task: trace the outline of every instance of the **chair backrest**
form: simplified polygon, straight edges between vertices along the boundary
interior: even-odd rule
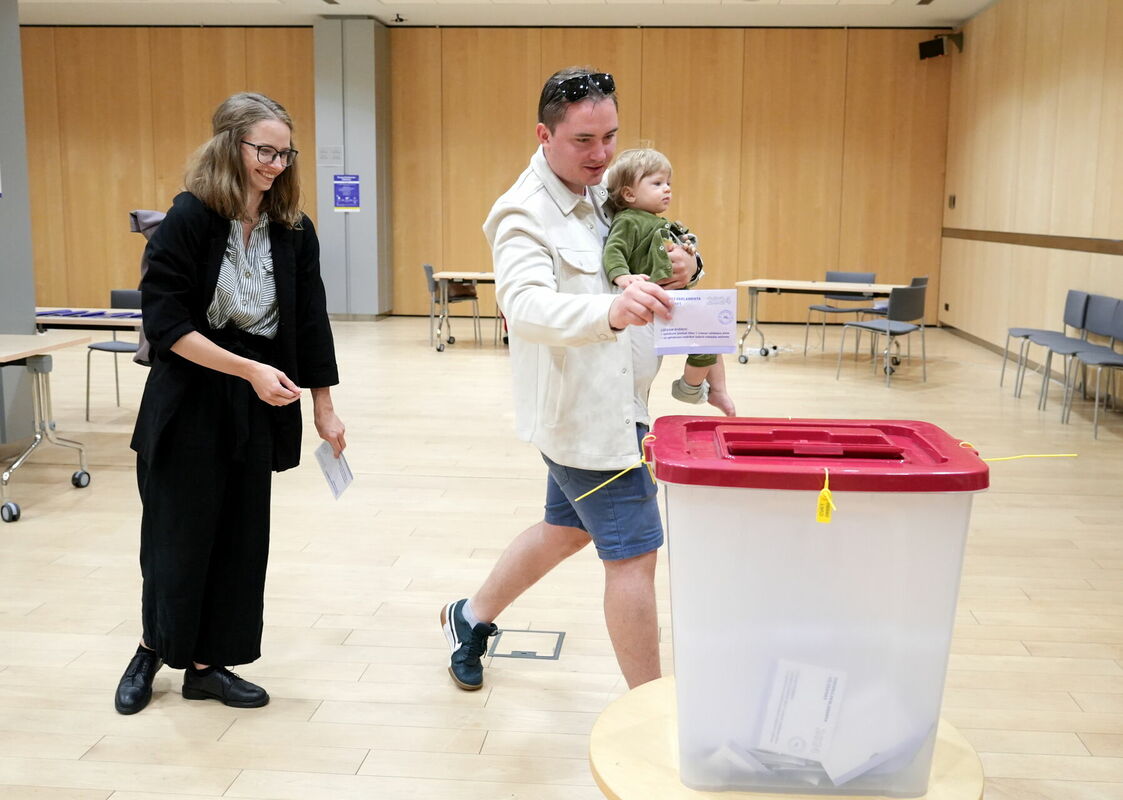
[[[1113,339],[1113,344],[1117,344],[1123,341],[1123,300],[1117,303],[1113,316],[1112,329],[1111,335]]]
[[[1111,338],[1113,319],[1119,300],[1108,296],[1092,294],[1088,298],[1084,327],[1088,333]]]
[[[427,264],[423,264],[423,268],[426,278],[428,290],[432,298],[436,298],[437,294],[436,283],[433,277],[434,271],[432,265],[425,263]]]
[[[1089,297],[1087,292],[1076,290],[1069,290],[1066,297],[1063,320],[1065,326],[1072,327],[1079,330],[1084,328]]]
[[[875,272],[859,272],[835,271],[827,270],[825,281],[830,282],[861,283],[875,283]],[[861,293],[848,292],[824,294],[825,299],[846,300],[862,299],[866,296]]]
[[[910,286],[915,287],[927,287],[929,279],[928,276],[919,276],[911,278]]]
[[[137,289],[113,289],[110,293],[110,307],[116,309],[141,309],[141,291]]]
[[[150,210],[138,209],[130,212],[130,231],[142,234],[146,241],[150,241],[153,235],[166,216],[165,212]],[[133,362],[146,366],[151,366],[152,360],[151,348],[142,327],[138,331],[138,348],[133,358]],[[147,246],[142,254],[140,265],[140,274],[142,282],[148,267],[147,255],[148,251]],[[135,305],[120,306],[126,308],[142,308],[139,289]],[[112,305],[112,292],[117,290],[111,290],[111,307],[117,307]]]
[[[887,315],[887,319],[892,321],[911,322],[923,318],[925,309],[925,302],[926,286],[917,286],[913,287],[905,287],[893,288],[890,294]]]

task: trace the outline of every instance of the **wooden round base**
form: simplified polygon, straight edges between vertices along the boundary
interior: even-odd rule
[[[765,800],[822,800],[823,795],[767,794],[755,792],[713,792],[690,789],[679,781],[676,701],[673,677],[666,677],[636,688],[612,703],[599,717],[591,733],[590,758],[594,778],[605,796],[617,800]],[[921,800],[981,800],[984,782],[981,763],[972,747],[961,734],[942,719],[939,725],[929,788]],[[849,795],[850,800],[878,800],[871,796],[860,797]]]

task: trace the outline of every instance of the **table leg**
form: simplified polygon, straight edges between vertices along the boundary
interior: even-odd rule
[[[24,361],[32,380],[32,400],[35,431],[31,442],[0,476],[0,501],[5,507],[5,522],[19,520],[19,506],[8,501],[7,485],[13,474],[45,440],[54,445],[78,450],[80,469],[71,476],[71,483],[77,488],[84,488],[89,485],[90,479],[84,445],[78,442],[57,436],[55,432],[49,378],[51,367],[51,356],[31,356]]]
[[[447,328],[449,337],[451,334],[451,330],[448,318],[449,313],[448,294],[449,280],[443,277],[439,282],[440,314],[437,323],[437,336],[436,351],[441,352],[445,349],[444,332]]]
[[[754,329],[760,340],[760,351],[762,355],[767,355],[767,351],[763,334],[759,327],[757,319],[758,307],[758,299],[759,289],[753,287],[749,287],[750,312],[747,327],[740,338],[738,344],[739,362],[743,364],[747,363],[748,359],[744,352],[744,344],[746,339]]]

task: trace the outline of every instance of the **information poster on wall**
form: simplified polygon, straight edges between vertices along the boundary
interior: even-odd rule
[[[351,213],[360,212],[360,180],[358,174],[335,174],[333,180],[334,211],[338,212]]]

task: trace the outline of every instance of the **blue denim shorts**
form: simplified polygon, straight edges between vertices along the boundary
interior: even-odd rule
[[[618,560],[634,557],[656,550],[663,544],[664,536],[657,501],[657,489],[646,467],[640,466],[629,471],[611,483],[578,502],[576,498],[614,476],[619,470],[586,470],[559,465],[543,455],[549,471],[545,507],[545,522],[555,525],[578,528],[590,534],[601,560]],[[637,437],[640,441],[647,433],[647,425],[637,425]]]

